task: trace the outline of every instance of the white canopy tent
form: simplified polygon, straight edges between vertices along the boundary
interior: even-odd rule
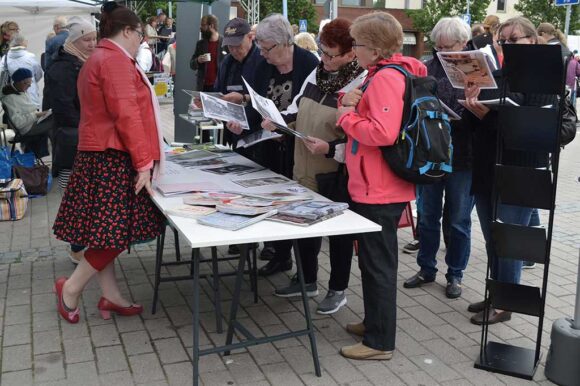
[[[46,36],[52,31],[53,21],[56,16],[63,15],[68,17],[73,16],[80,16],[90,19],[92,13],[98,13],[101,7],[94,5],[89,5],[96,2],[88,1],[78,2],[66,0],[0,0],[0,24],[9,20],[15,21],[20,26],[20,33],[27,37],[29,43],[28,46],[29,51],[35,53],[40,60],[40,56],[44,51]]]

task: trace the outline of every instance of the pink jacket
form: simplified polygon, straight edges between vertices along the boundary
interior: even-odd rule
[[[384,204],[408,202],[415,198],[415,186],[395,175],[383,158],[379,146],[386,146],[394,144],[401,127],[403,110],[403,100],[405,89],[405,77],[395,69],[385,69],[377,72],[378,68],[388,64],[395,64],[418,76],[427,76],[427,69],[419,60],[399,54],[394,54],[391,58],[383,60],[376,66],[369,68],[367,79],[373,78],[357,106],[356,111],[345,114],[340,117],[338,123],[347,135],[346,162],[349,174],[348,190],[354,202],[369,204]],[[358,145],[353,148],[353,140],[358,141]]]

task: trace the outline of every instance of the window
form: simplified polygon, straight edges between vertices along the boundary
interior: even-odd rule
[[[361,4],[361,0],[342,0],[341,3],[342,6],[360,6]]]
[[[506,10],[506,0],[497,0],[497,11],[500,12],[505,12]]]

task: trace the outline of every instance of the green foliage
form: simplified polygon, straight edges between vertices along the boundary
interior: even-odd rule
[[[549,22],[564,32],[565,24],[566,6],[555,6],[551,0],[521,0],[515,4],[514,9],[522,13],[527,18],[531,20],[536,26],[543,22]],[[572,12],[570,22],[570,33],[580,30],[580,5],[572,6]]]
[[[406,12],[413,21],[413,25],[415,29],[426,34],[427,38],[430,32],[436,24],[442,17],[451,16],[460,16],[466,13],[467,0],[425,0],[423,8],[415,10],[407,10]],[[482,22],[486,15],[490,0],[470,0],[470,11],[472,24]]]
[[[146,23],[148,18],[156,15],[157,9],[162,9],[165,14],[169,15],[168,5],[168,1],[147,1],[143,2],[138,2],[136,6],[136,10],[140,18]],[[172,14],[174,18],[176,15],[176,7],[177,3],[175,0],[172,4]]]
[[[310,0],[288,0],[288,18],[291,24],[295,24],[298,25],[300,19],[307,19],[307,27],[309,32],[318,33],[317,14],[314,5]],[[260,0],[260,20],[272,13],[282,13],[282,0]]]

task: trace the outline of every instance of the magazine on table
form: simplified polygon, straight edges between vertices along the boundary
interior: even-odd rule
[[[266,220],[284,223],[293,225],[302,226],[310,226],[340,215],[344,213],[343,211],[338,211],[315,219],[311,219],[300,217],[285,215],[279,213],[267,218]]]
[[[302,201],[312,200],[312,195],[308,191],[302,192],[276,191],[277,192],[257,193],[244,193],[244,196],[262,200],[269,201],[275,204],[282,203],[289,203],[293,202]]]
[[[303,202],[293,203],[283,207],[278,210],[278,214],[289,216],[304,218],[314,220],[336,212],[341,212],[349,208],[347,203],[324,201],[309,201],[307,202]]]
[[[221,166],[227,164],[227,162],[221,158],[214,158],[210,159],[202,160],[195,161],[197,160],[186,160],[180,161],[180,165],[187,168],[195,168],[213,166]]]
[[[161,182],[156,184],[156,188],[165,196],[171,196],[194,192],[203,191],[208,191],[221,190],[222,188],[218,185],[212,182],[206,181],[207,182],[171,183],[165,183]]]
[[[221,203],[216,205],[216,208],[219,212],[233,214],[249,216],[257,215],[269,212],[278,208],[274,205],[268,206],[256,206],[242,205],[236,202],[231,202],[229,203]]]
[[[276,210],[268,211],[270,212],[255,216],[246,216],[217,212],[211,214],[197,219],[197,223],[204,225],[233,231],[241,229],[256,223],[276,214]]]
[[[464,89],[466,83],[472,83],[478,86],[482,89],[497,89],[497,85],[493,76],[487,58],[486,54],[478,50],[471,51],[445,52],[436,52],[448,78],[454,88]]]
[[[244,106],[226,101],[220,98],[215,97],[203,92],[200,95],[205,118],[206,117],[228,122],[231,121],[237,121],[243,130],[249,130],[249,127]]]
[[[220,175],[226,175],[230,174],[241,175],[253,173],[265,170],[265,168],[245,165],[235,164],[228,164],[215,168],[207,168],[201,169],[202,171]]]
[[[278,133],[270,131],[263,129],[250,134],[249,134],[242,138],[238,140],[237,144],[237,148],[247,148],[264,141],[282,137],[282,135]]]
[[[276,176],[274,177],[266,177],[258,178],[243,180],[233,180],[232,182],[245,188],[251,188],[272,185],[291,183],[295,182],[284,177]]]
[[[194,218],[194,219],[211,214],[212,213],[217,212],[215,208],[204,206],[185,205],[181,205],[176,207],[167,209],[166,212],[171,215],[180,216],[178,217]]]
[[[221,155],[205,150],[192,150],[190,151],[182,152],[175,154],[166,156],[168,160],[178,163],[185,160],[190,161],[196,160],[195,161],[212,159],[220,156]]]

